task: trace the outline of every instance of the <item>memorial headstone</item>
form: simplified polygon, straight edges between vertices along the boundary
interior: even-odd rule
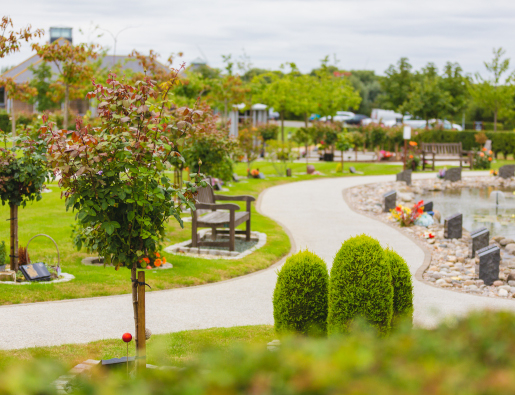
[[[383,212],[390,212],[390,210],[395,209],[396,205],[397,195],[396,191],[391,191],[384,194],[383,195]]]
[[[433,203],[432,201],[428,201],[423,203],[423,208],[424,212],[432,212],[433,210]]]
[[[477,251],[484,248],[489,246],[489,242],[490,236],[489,231],[488,229],[483,227],[471,233],[472,243],[471,257],[474,258]]]
[[[457,167],[453,168],[450,168],[445,171],[445,174],[444,179],[452,182],[461,181],[461,177],[462,171],[461,167]]]
[[[355,168],[352,166],[349,168],[350,173],[355,174],[357,173]]]
[[[515,176],[515,165],[505,165],[501,167],[500,166],[498,173],[499,177],[506,179],[511,178]]]
[[[292,176],[292,172],[291,168],[287,168],[286,171],[286,175],[287,177],[291,177]]]
[[[405,170],[401,172],[396,174],[396,181],[403,181],[407,184],[405,185],[411,185],[412,179],[412,170]]]
[[[448,217],[444,221],[444,238],[449,239],[460,239],[462,236],[463,217],[461,213]]]
[[[38,263],[24,265],[20,266],[20,270],[21,270],[25,278],[29,281],[48,281],[51,279],[51,275],[47,268],[45,264],[40,262],[36,262]]]
[[[476,265],[476,270],[479,274],[479,279],[483,280],[485,285],[492,285],[494,281],[499,279],[500,251],[499,247],[495,245],[492,245],[481,249],[476,252],[479,258],[479,265]]]

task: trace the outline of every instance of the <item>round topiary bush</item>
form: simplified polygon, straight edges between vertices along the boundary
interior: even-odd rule
[[[326,264],[320,257],[306,250],[289,257],[279,272],[277,281],[273,296],[273,303],[275,328],[278,333],[294,332],[314,336],[323,336],[327,334],[328,288],[329,278]]]
[[[378,329],[381,334],[388,334],[391,325],[393,302],[393,290],[390,269],[383,249],[377,240],[366,235],[360,235],[349,239],[343,243],[334,259],[330,277],[329,294],[328,330],[330,334],[348,332],[350,324],[355,317],[361,316]]]
[[[413,289],[410,271],[406,262],[403,258],[394,251],[390,249],[386,249],[385,252],[387,261],[390,267],[390,271],[392,276],[393,296],[393,323],[394,323],[401,319],[408,319],[412,320],[413,310]]]

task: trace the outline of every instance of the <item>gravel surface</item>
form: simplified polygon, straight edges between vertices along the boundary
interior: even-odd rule
[[[332,259],[344,240],[357,234],[366,233],[379,239],[384,246],[389,245],[406,259],[413,275],[424,262],[424,252],[413,241],[384,223],[356,213],[344,201],[342,195],[343,189],[362,184],[391,181],[395,176],[371,176],[315,180],[286,184],[268,189],[261,198],[260,211],[278,221],[290,231],[298,249],[308,248],[322,257],[330,266]],[[155,334],[184,330],[243,325],[273,324],[272,294],[275,285],[277,265],[268,269],[246,276],[223,282],[203,286],[152,292],[147,293],[147,326]],[[134,332],[130,294],[118,296],[7,306],[0,307],[0,321],[4,336],[0,337],[0,348],[7,349],[73,343],[84,343],[99,339],[118,338],[125,332]],[[415,303],[414,321],[416,325],[432,327],[445,316],[464,314],[473,309],[491,308],[515,310],[515,303],[507,299],[490,298],[448,291],[414,279]],[[434,175],[424,174],[413,177],[434,177]],[[128,277],[126,286],[129,291],[130,282]]]

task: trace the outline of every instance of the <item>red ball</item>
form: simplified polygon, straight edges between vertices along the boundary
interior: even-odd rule
[[[127,343],[132,341],[132,335],[129,333],[124,333],[122,336],[122,340]]]

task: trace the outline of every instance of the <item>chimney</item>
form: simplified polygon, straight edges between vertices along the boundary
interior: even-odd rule
[[[72,28],[68,27],[50,27],[50,43],[52,43],[57,40],[61,38],[63,38],[72,43]]]

